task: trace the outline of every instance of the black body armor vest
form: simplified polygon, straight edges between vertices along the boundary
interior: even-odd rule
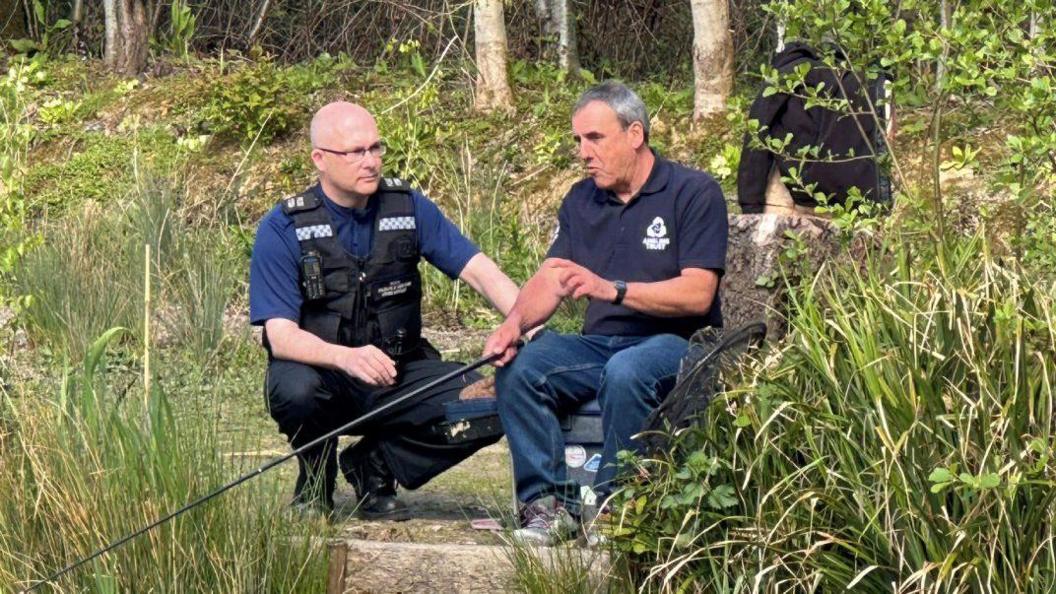
[[[416,231],[416,221],[410,187],[399,179],[383,178],[373,199],[378,201],[374,225],[373,244],[366,259],[351,256],[339,242],[330,216],[323,202],[312,190],[285,200],[281,203],[284,212],[293,219],[301,251],[300,266],[301,293],[304,299],[301,310],[300,327],[328,342],[353,347],[373,344],[395,359],[415,351],[421,345],[421,279],[418,269],[420,254]]]

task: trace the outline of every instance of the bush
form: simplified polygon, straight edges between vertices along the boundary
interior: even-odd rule
[[[193,423],[179,423],[171,412],[165,393],[155,391],[148,411],[139,398],[123,398],[123,390],[110,389],[101,352],[117,331],[113,329],[91,347],[82,367],[66,377],[55,398],[17,397],[0,388],[0,494],[0,582],[8,587],[24,587],[196,498],[245,471],[218,456],[219,418],[210,423],[207,415],[186,415]],[[282,513],[283,501],[276,484],[245,485],[191,511],[60,579],[54,586],[63,591],[123,592],[142,591],[193,592],[315,592],[324,579],[326,563],[321,541],[313,540],[320,526],[289,522]]]
[[[240,68],[222,82],[211,87],[208,101],[198,118],[201,125],[219,137],[246,143],[257,142],[265,144],[299,126],[304,112],[316,107],[310,97],[316,91],[332,87],[337,79],[337,74],[352,65],[345,59],[335,59],[326,54],[304,65],[283,69],[266,58]]]
[[[1054,460],[1056,343],[1052,322],[1056,309],[1056,287],[1033,283],[1013,263],[994,260],[984,239],[952,241],[944,258],[917,257],[904,245],[892,254],[876,254],[861,268],[834,265],[793,295],[792,332],[780,354],[756,365],[746,382],[714,402],[700,430],[684,436],[679,455],[644,464],[657,480],[637,484],[624,492],[615,542],[649,568],[647,579],[657,588],[772,592],[852,589],[871,592],[993,591],[1049,592],[1056,588],[1054,529],[1056,464]]]
[[[209,132],[220,137],[249,143],[255,140],[265,144],[290,130],[297,112],[284,99],[288,93],[296,93],[295,89],[288,89],[280,70],[269,61],[241,68],[225,82],[214,86],[210,98],[201,115],[201,120]]]

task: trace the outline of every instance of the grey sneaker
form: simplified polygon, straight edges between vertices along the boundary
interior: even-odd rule
[[[552,546],[561,542],[574,539],[579,528],[579,522],[562,506],[553,495],[539,498],[524,506],[521,511],[521,528],[514,530],[512,536],[515,543],[532,546]]]

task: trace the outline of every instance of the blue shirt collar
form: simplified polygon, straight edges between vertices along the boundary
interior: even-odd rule
[[[330,210],[344,217],[351,217],[361,222],[368,217],[373,215],[377,202],[373,194],[368,200],[367,205],[363,208],[352,208],[343,206],[335,202],[327,196],[319,183],[311,188]]]

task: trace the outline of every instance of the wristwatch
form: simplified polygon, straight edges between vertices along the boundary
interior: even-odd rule
[[[615,280],[614,284],[616,291],[616,295],[612,302],[612,303],[616,305],[620,305],[624,299],[627,291],[627,285],[625,281],[619,280]]]

